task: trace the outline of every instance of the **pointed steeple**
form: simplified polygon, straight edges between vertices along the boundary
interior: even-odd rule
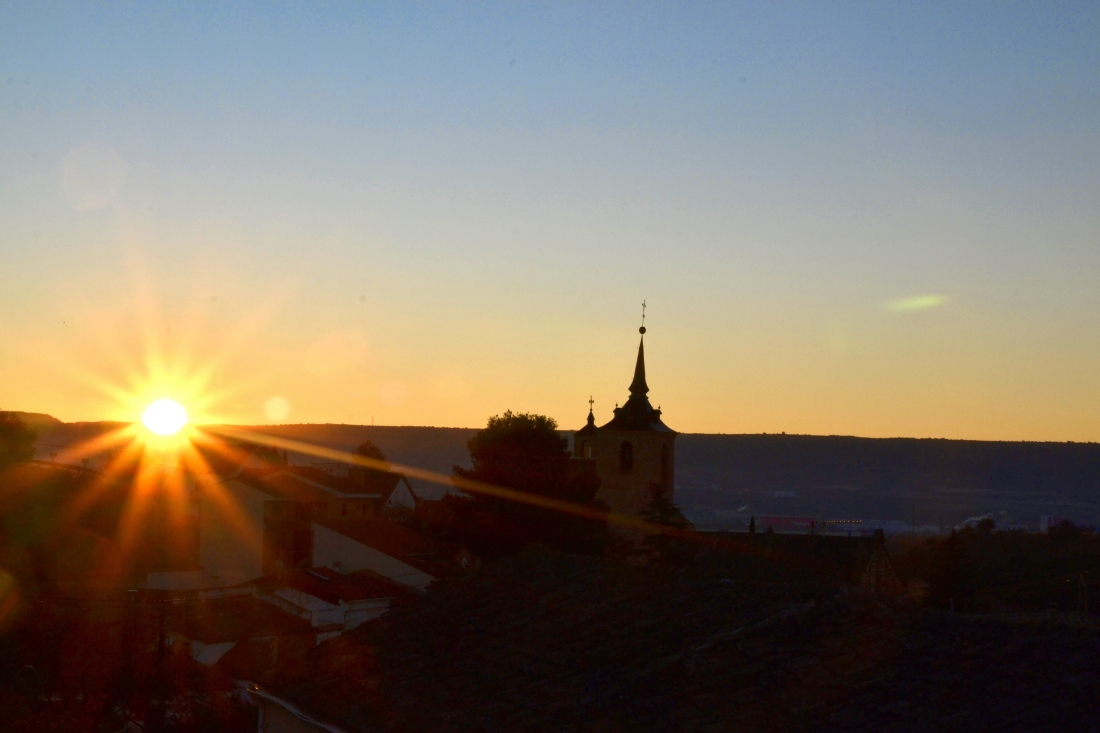
[[[644,325],[638,330],[641,335],[633,380],[629,388],[630,396],[622,407],[616,406],[613,419],[600,429],[663,431],[672,432],[661,420],[661,410],[653,408],[646,395],[649,391],[645,373],[644,348],[644,337],[646,330]],[[643,304],[643,320],[644,318],[644,302]]]
[[[636,365],[633,380],[629,388],[631,395],[639,395],[643,396],[647,394],[649,390],[645,376],[644,349],[644,334],[645,330],[643,326],[640,330],[643,335],[640,341]]]

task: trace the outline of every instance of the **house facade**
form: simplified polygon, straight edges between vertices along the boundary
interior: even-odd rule
[[[327,567],[346,574],[366,570],[420,591],[450,568],[468,568],[472,559],[464,548],[439,543],[380,516],[380,508],[387,496],[339,489],[284,468],[268,474],[243,471],[205,490],[201,506],[200,563],[211,586],[228,586],[285,570]]]

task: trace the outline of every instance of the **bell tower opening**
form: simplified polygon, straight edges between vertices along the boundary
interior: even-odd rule
[[[631,442],[627,441],[622,443],[620,450],[620,469],[625,472],[629,472],[633,470],[634,457],[633,446]]]

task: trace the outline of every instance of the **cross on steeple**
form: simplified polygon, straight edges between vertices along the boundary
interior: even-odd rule
[[[590,412],[592,412],[594,403],[594,400],[590,394],[589,405],[590,403]]]
[[[641,329],[641,333],[645,334],[645,329],[644,325],[645,315],[646,304],[643,299],[642,306],[642,314]]]

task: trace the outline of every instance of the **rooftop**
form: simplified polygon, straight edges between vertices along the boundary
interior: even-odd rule
[[[623,406],[615,408],[613,419],[600,428],[617,430],[674,432],[660,420],[661,410],[653,407],[647,397],[649,389],[646,382],[644,356],[644,335],[640,341],[634,377],[629,389],[631,395]]]
[[[490,565],[476,574],[433,585],[427,597],[322,645],[263,680],[266,688],[353,731],[399,730],[730,730],[897,730],[1084,729],[1098,718],[1094,702],[1100,695],[1100,640],[1095,629],[1044,623],[1018,623],[889,607],[760,558],[708,550],[689,566],[638,566],[535,549]]]
[[[341,600],[350,602],[360,600],[388,598],[406,601],[418,597],[406,587],[377,575],[361,572],[344,575],[327,567],[318,567],[307,570],[286,570],[281,577],[267,576],[252,582],[259,587],[285,586],[311,595],[333,605],[338,605]]]

